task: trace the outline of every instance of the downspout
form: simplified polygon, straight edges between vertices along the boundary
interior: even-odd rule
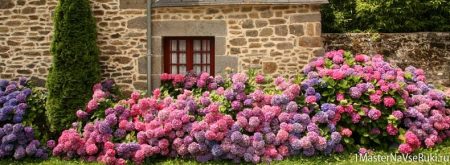
[[[154,0],[147,0],[147,92],[148,96],[150,96],[152,92],[151,78],[152,68],[152,58],[151,60],[152,52],[152,1]]]

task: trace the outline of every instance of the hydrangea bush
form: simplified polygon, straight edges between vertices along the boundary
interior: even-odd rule
[[[153,91],[152,97],[143,97],[139,92],[133,92],[130,98],[105,104],[103,111],[96,110],[108,96],[103,88],[94,86],[94,96],[85,109],[77,112],[80,121],[61,135],[56,144],[52,141],[48,147],[53,147],[53,155],[65,158],[81,158],[87,161],[97,161],[107,164],[125,164],[130,161],[140,165],[145,159],[157,156],[192,158],[200,162],[223,159],[231,160],[236,163],[245,162],[257,163],[283,159],[289,156],[300,155],[310,156],[359,151],[364,154],[371,149],[387,149],[394,148],[401,153],[411,153],[420,148],[430,148],[446,139],[450,132],[450,117],[444,94],[430,85],[426,84],[423,70],[409,67],[404,71],[389,64],[379,55],[371,57],[360,54],[354,55],[341,50],[329,52],[304,67],[304,73],[289,79],[279,77],[274,79],[250,72],[246,74],[240,73],[211,76],[207,73],[181,75],[161,74],[162,87]]]
[[[32,127],[22,125],[22,123],[28,123],[36,118],[30,116],[36,115],[36,112],[26,112],[30,110],[27,100],[30,96],[31,98],[32,90],[26,87],[28,81],[24,78],[21,78],[18,82],[14,81],[0,80],[0,137],[1,141],[0,146],[0,158],[5,158],[12,157],[17,160],[27,157],[43,158],[47,158],[46,148],[41,146],[39,140],[35,139],[34,131]],[[45,115],[40,117],[45,118]]]
[[[306,79],[302,83],[302,89],[306,90],[306,95],[314,93],[313,99],[318,101],[312,102],[309,106],[317,105],[321,111],[325,111],[329,105],[333,105],[336,112],[335,121],[344,138],[345,147],[352,148],[365,147],[385,149],[391,147],[397,147],[401,153],[411,153],[415,150],[422,147],[431,147],[445,139],[450,135],[450,120],[448,109],[445,108],[445,94],[426,83],[424,71],[410,66],[404,70],[392,66],[379,55],[371,57],[361,54],[353,55],[349,52],[340,50],[328,52],[322,57],[312,62],[305,67],[304,72]]]

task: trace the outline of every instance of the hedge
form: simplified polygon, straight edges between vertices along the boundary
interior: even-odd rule
[[[322,6],[322,17],[323,31],[329,33],[354,32],[395,32],[413,32],[428,31],[441,32],[450,31],[450,1],[446,0],[371,0],[367,1],[359,0],[329,0],[329,4]]]

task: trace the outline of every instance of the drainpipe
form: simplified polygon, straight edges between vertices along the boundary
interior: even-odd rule
[[[152,70],[151,72],[152,66],[152,62],[151,58],[152,54],[152,15],[152,1],[154,0],[147,0],[147,94],[150,96],[152,92],[151,87],[152,89],[151,80],[151,76]]]

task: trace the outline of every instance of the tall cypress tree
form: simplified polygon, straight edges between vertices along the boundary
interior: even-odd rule
[[[54,18],[54,34],[51,47],[52,61],[52,65],[50,69],[46,85],[49,93],[46,105],[46,114],[53,131],[60,131],[65,128],[69,127],[72,122],[76,120],[75,112],[78,108],[82,108],[92,95],[92,87],[100,78],[99,51],[96,42],[97,37],[95,19],[92,15],[90,7],[89,0],[60,0],[55,10]]]

